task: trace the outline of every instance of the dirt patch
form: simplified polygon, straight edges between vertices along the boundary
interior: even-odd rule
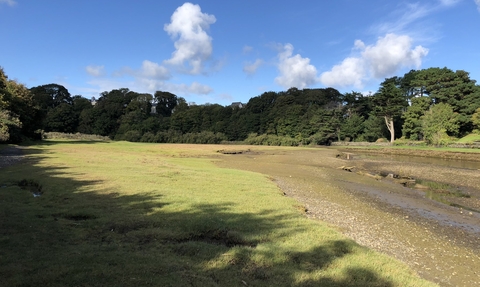
[[[421,175],[422,179],[437,182],[447,182],[469,192],[471,198],[459,198],[459,200],[471,200],[480,198],[480,177],[477,170],[394,162],[386,157],[382,160],[357,159],[352,161],[342,157],[337,157],[339,150],[335,149],[313,149],[262,150],[262,154],[251,155],[245,154],[228,157],[218,164],[225,167],[243,169],[262,173],[270,176],[286,195],[295,198],[305,207],[307,217],[327,222],[358,243],[391,255],[403,261],[424,278],[438,283],[443,286],[478,286],[480,282],[479,272],[480,268],[480,215],[474,212],[470,214],[463,209],[448,205],[428,198],[424,191],[410,188],[394,182],[393,179],[370,177],[358,174],[358,170],[369,171],[373,174],[390,173],[404,176]],[[346,171],[345,167],[349,168],[351,172]]]

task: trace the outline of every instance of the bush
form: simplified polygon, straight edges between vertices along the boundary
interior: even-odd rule
[[[140,140],[142,142],[153,143],[157,142],[156,139],[156,138],[155,134],[154,134],[150,132],[146,132],[142,137]]]
[[[111,139],[105,136],[77,133],[74,134],[70,133],[50,132],[40,133],[39,131],[39,134],[41,134],[43,139],[69,139],[78,140],[93,141],[97,140],[102,141],[108,141]]]
[[[166,131],[159,131],[152,139],[151,135],[144,136],[141,141],[144,141],[144,139],[148,142],[174,143],[180,143],[203,144],[219,144],[223,141],[227,141],[227,137],[222,133],[215,133],[208,131],[204,131],[197,133],[189,133],[183,134],[179,131],[171,130]]]
[[[303,141],[301,140],[292,138],[287,136],[267,135],[267,134],[258,135],[255,133],[251,133],[245,140],[245,144],[256,145],[281,146],[298,146]]]

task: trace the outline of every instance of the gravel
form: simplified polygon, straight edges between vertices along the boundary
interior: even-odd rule
[[[255,171],[269,175],[286,196],[294,198],[303,204],[307,210],[306,216],[312,219],[326,222],[360,244],[394,257],[406,263],[423,278],[437,283],[442,286],[480,286],[480,214],[456,208],[428,199],[423,192],[405,187],[389,180],[362,175],[372,171],[388,170],[419,175],[426,179],[433,180],[439,177],[444,181],[464,184],[472,194],[472,201],[476,201],[479,194],[480,178],[478,171],[437,166],[395,162],[387,158],[379,160],[359,159],[354,161],[337,158],[339,151],[335,149],[302,149],[285,151],[271,149],[254,154],[232,155],[219,165],[227,167]],[[338,168],[344,166],[354,167],[351,172]]]

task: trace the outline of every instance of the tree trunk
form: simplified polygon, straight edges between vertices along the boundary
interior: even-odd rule
[[[394,129],[393,117],[391,117],[385,116],[384,118],[388,129],[391,135],[391,137],[390,142],[393,143],[395,138]]]

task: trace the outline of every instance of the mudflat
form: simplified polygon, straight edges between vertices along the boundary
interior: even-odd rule
[[[294,198],[303,204],[306,216],[315,220],[321,220],[329,223],[340,231],[360,244],[390,255],[406,263],[422,277],[437,283],[442,286],[480,286],[480,198],[480,171],[472,168],[455,167],[438,164],[392,160],[387,154],[395,154],[392,150],[374,152],[386,156],[374,157],[357,156],[363,151],[342,150],[335,148],[273,148],[269,149],[246,147],[234,147],[218,163],[221,167],[240,169],[263,173],[273,180],[286,195]],[[480,161],[480,153],[466,153],[461,155],[455,154],[455,158],[476,161]],[[426,182],[457,189],[453,194],[444,194],[440,188],[423,186]],[[428,152],[428,156],[446,158],[445,153]],[[426,155],[422,152],[408,152],[408,156],[416,157]]]

